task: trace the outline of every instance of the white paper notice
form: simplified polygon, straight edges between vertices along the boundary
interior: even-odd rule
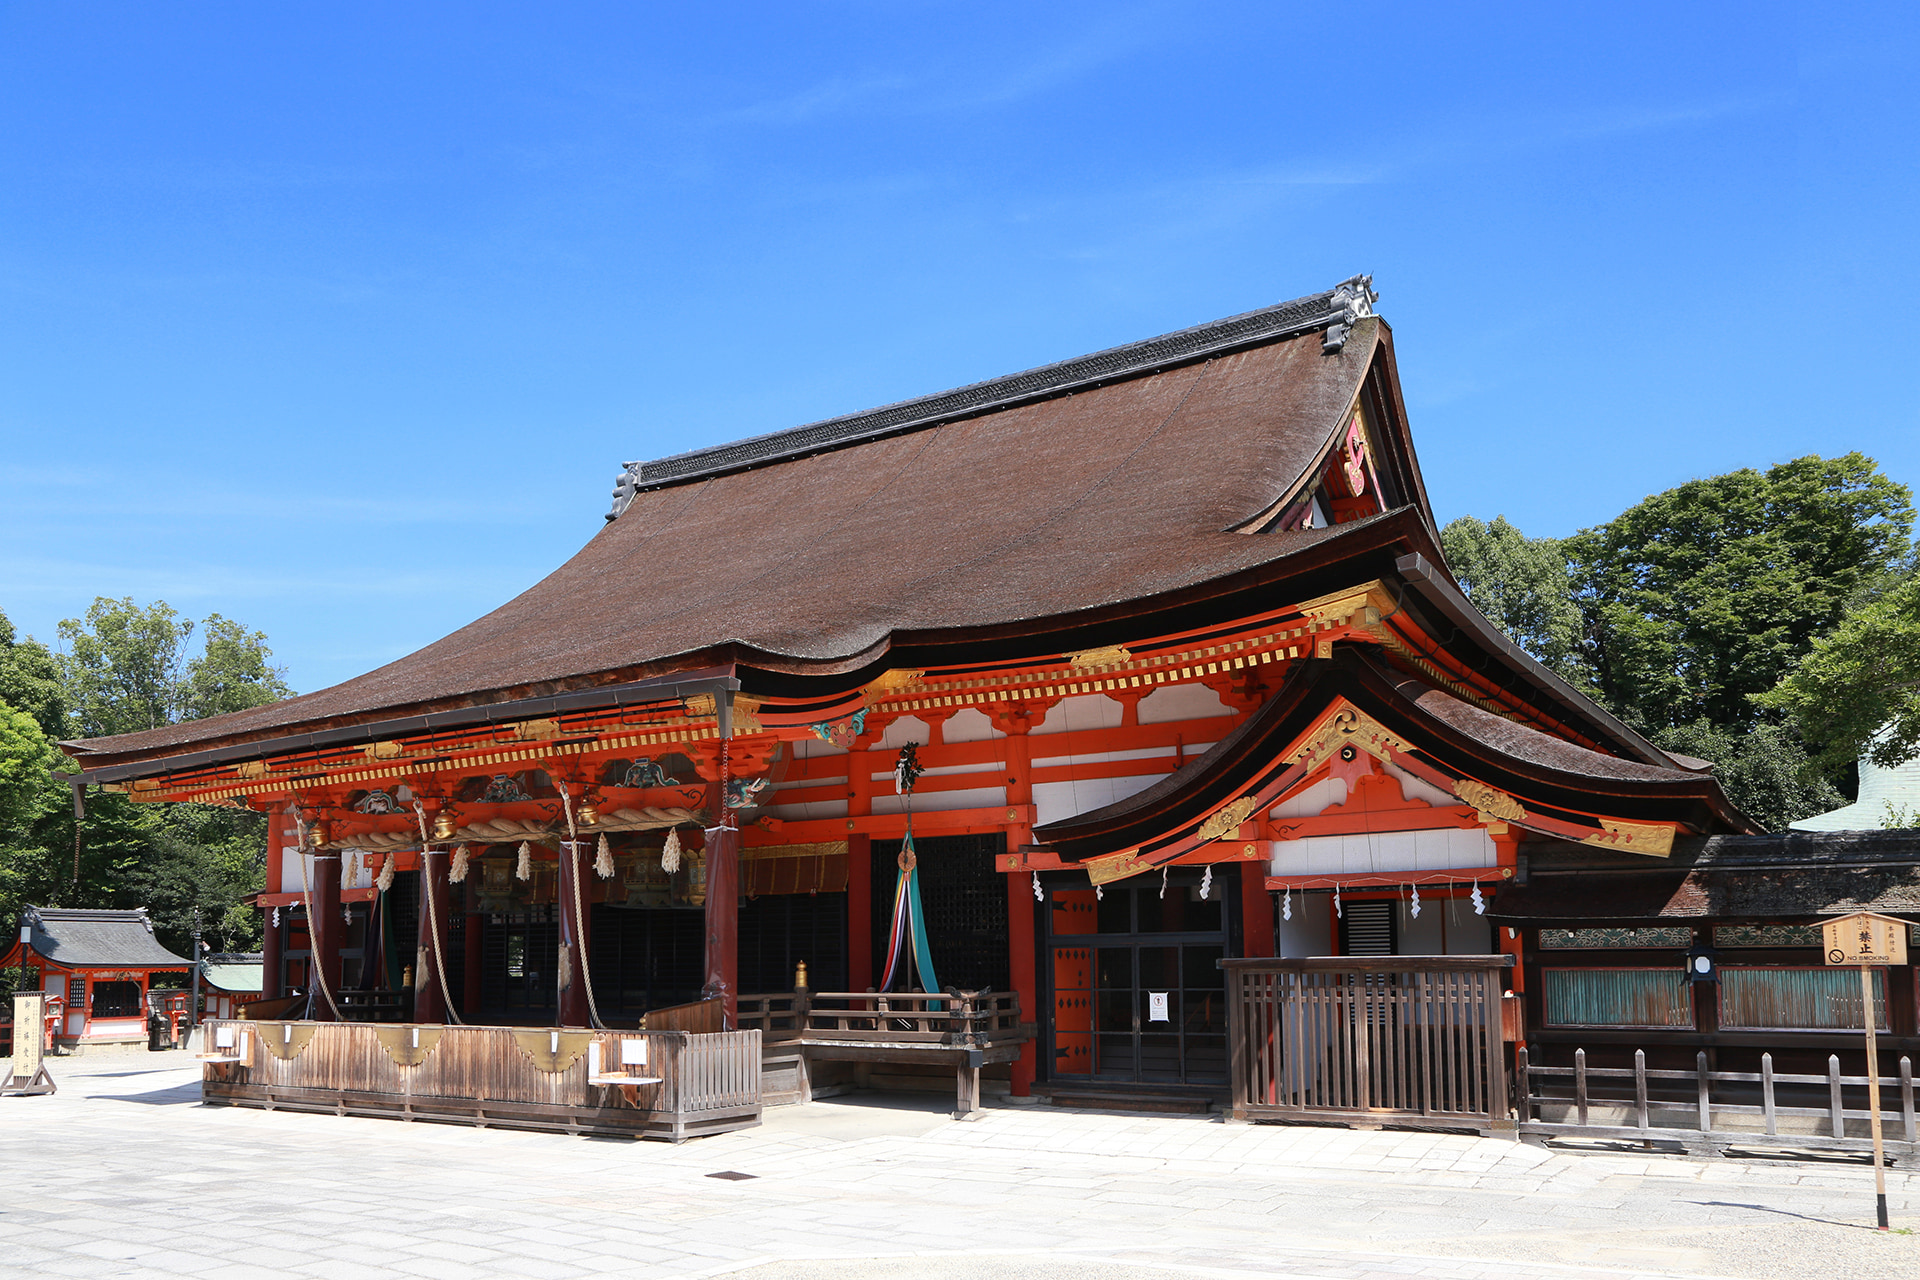
[[[647,1041],[643,1038],[638,1039],[621,1039],[620,1044],[621,1066],[645,1066],[647,1062]]]
[[[1156,1022],[1169,1022],[1168,1005],[1168,992],[1149,992],[1149,1021]]]

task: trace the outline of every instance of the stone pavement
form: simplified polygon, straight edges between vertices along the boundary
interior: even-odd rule
[[[1872,1171],[1862,1162],[1692,1160],[1676,1156],[1547,1152],[1509,1142],[1434,1134],[1226,1124],[1199,1117],[1143,1117],[1005,1106],[967,1125],[944,1119],[941,1100],[882,1095],[772,1110],[765,1126],[679,1146],[198,1106],[198,1070],[175,1054],[55,1061],[62,1092],[52,1098],[0,1099],[0,1277],[398,1278],[738,1277],[742,1280],[886,1280],[933,1275],[998,1280],[1165,1280],[1173,1276],[1608,1280],[1709,1275],[1810,1280],[1920,1276],[1920,1235],[1872,1232]],[[1896,1227],[1920,1227],[1920,1174],[1889,1175]]]

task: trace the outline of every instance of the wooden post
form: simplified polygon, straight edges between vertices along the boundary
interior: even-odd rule
[[[415,966],[413,1021],[425,1023],[444,1023],[449,1020],[440,979],[440,970],[444,963],[450,925],[448,883],[446,877],[448,853],[445,849],[422,848],[419,874],[418,945]],[[437,853],[442,862],[436,870],[433,860]]]
[[[1044,1016],[1038,995],[1035,911],[1031,873],[1014,872],[1005,876],[1007,898],[1010,977],[1022,1011],[1037,1021]],[[1007,767],[1006,800],[1011,816],[1007,832],[1009,851],[1016,852],[1031,840],[1030,817],[1032,801],[1030,730],[1037,719],[1045,718],[1023,704],[995,714],[994,725],[1006,733]],[[1020,1055],[1011,1065],[1011,1095],[1029,1097],[1037,1074],[1038,1035],[1021,1045]]]
[[[1777,1135],[1777,1120],[1772,1053],[1768,1052],[1762,1055],[1762,1100],[1766,1135],[1773,1136]]]
[[[1241,862],[1241,887],[1243,954],[1250,958],[1268,958],[1275,955],[1275,914],[1271,894],[1264,884],[1269,865],[1264,859]]]
[[[583,1028],[589,1026],[589,1009],[582,963],[585,946],[584,887],[581,883],[580,848],[574,842],[562,840],[559,850],[557,892],[560,907],[557,967],[558,987],[557,1026]]]
[[[1889,1230],[1880,1103],[1880,1089],[1877,1052],[1877,1033],[1872,984],[1872,966],[1863,963],[1859,966],[1862,988],[1862,1006],[1865,1035],[1871,1136],[1875,1178],[1878,1228],[1882,1230]]]
[[[312,993],[311,1016],[314,1021],[336,1021],[335,1015],[320,987],[321,979],[336,1001],[340,998],[342,969],[340,946],[343,931],[340,877],[342,857],[338,851],[313,851],[310,868],[313,881],[310,888],[311,914],[308,921],[309,941],[308,988]]]
[[[848,836],[848,885],[846,901],[847,957],[847,989],[857,993],[874,986],[873,953],[871,838],[868,833],[853,833]]]
[[[704,997],[725,1001],[724,1029],[733,1030],[738,1026],[737,934],[738,930],[739,832],[731,827],[723,826],[706,832],[705,973]]]

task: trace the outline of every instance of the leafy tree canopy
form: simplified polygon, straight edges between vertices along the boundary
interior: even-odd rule
[[[283,668],[272,666],[264,635],[214,613],[205,621],[202,653],[189,659],[186,645],[196,626],[162,601],[141,608],[129,598],[117,600],[97,597],[83,619],[64,619],[59,628],[66,649],[58,666],[71,703],[75,730],[83,737],[112,736],[261,705],[290,695]]]
[[[1852,597],[1910,562],[1914,514],[1909,490],[1880,474],[1871,459],[1853,452],[1838,458],[1803,457],[1760,472],[1748,469],[1694,481],[1646,499],[1614,520],[1565,540],[1583,618],[1582,656],[1603,698],[1617,713],[1649,732],[1701,722],[1728,729],[1748,729],[1760,714],[1752,696],[1774,688],[1821,634],[1838,622]]]
[[[1568,561],[1559,539],[1530,538],[1500,515],[1490,524],[1469,516],[1453,520],[1441,532],[1442,548],[1467,597],[1522,649],[1579,688],[1591,680],[1580,658],[1581,614],[1573,599]]]
[[[46,735],[57,740],[66,734],[66,703],[56,656],[44,645],[32,638],[18,639],[15,627],[4,613],[0,611],[0,701],[32,717]]]
[[[1838,767],[1866,753],[1882,767],[1891,767],[1920,754],[1920,574],[1913,574],[1849,613],[1832,633],[1817,640],[1806,658],[1772,691],[1756,698],[1761,705],[1792,713],[1809,740],[1822,745],[1824,761]]]
[[[1656,733],[1653,741],[1662,749],[1716,763],[1715,774],[1731,802],[1769,831],[1785,830],[1792,822],[1840,807],[1846,800],[1808,756],[1798,737],[1787,727],[1761,723],[1742,733],[1701,722],[1669,728]]]

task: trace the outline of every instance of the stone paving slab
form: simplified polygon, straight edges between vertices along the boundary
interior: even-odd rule
[[[1630,1151],[1567,1153],[1460,1135],[1224,1124],[1208,1116],[1140,1116],[1005,1106],[968,1125],[945,1120],[945,1099],[866,1096],[772,1110],[764,1127],[671,1145],[199,1105],[197,1065],[155,1054],[145,1060],[55,1061],[61,1092],[49,1098],[0,1100],[0,1276],[517,1277],[740,1277],[744,1280],[887,1280],[907,1276],[1121,1280],[1189,1276],[1607,1280],[1724,1276],[1763,1280],[1842,1280],[1920,1275],[1920,1236],[1872,1232],[1872,1175],[1865,1163],[1703,1160]],[[1889,1174],[1896,1226],[1920,1226],[1920,1175]],[[743,1182],[711,1178],[722,1170],[753,1175]]]

